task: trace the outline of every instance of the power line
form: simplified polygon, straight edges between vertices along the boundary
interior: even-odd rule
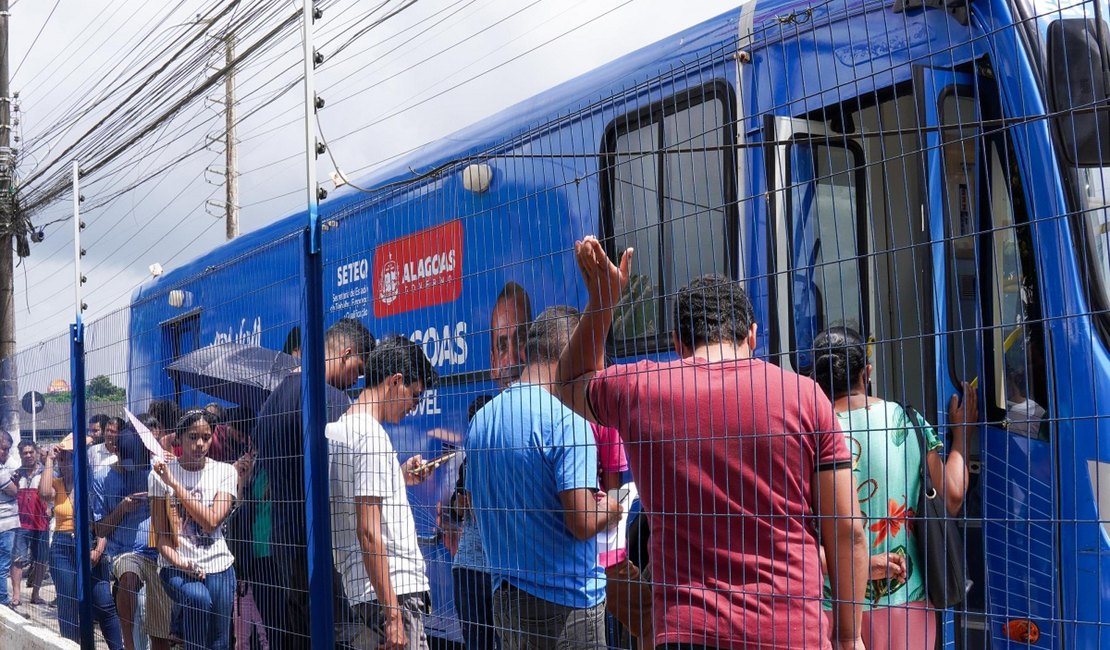
[[[12,74],[13,79],[17,76],[19,71],[29,55],[34,48],[46,27],[59,5],[61,0],[55,0],[54,4],[28,49]]]

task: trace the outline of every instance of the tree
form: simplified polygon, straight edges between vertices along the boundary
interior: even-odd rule
[[[108,376],[104,375],[99,375],[88,381],[86,391],[86,400],[90,401],[111,402],[123,402],[126,397],[126,390],[117,386],[112,383]]]
[[[114,385],[107,375],[98,375],[86,383],[86,400],[101,402],[125,402],[126,393],[125,389]],[[69,390],[64,392],[48,393],[44,396],[47,403],[67,403],[72,400],[72,394]]]

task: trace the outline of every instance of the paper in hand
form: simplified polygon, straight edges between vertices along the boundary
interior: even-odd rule
[[[129,410],[124,409],[125,414],[138,433],[144,445],[150,452],[152,457],[151,462],[160,461],[165,459],[165,451],[160,442],[148,428],[133,414]]]

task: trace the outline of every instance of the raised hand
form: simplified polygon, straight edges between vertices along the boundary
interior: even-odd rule
[[[633,249],[628,247],[622,254],[619,266],[612,264],[599,241],[593,236],[588,236],[575,243],[575,254],[578,265],[586,284],[591,304],[602,309],[612,308],[618,303],[623,292],[628,287]]]

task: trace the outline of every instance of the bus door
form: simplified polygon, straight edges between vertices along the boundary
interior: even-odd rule
[[[1036,360],[1040,345],[1035,282],[1030,251],[1021,179],[1015,175],[1014,153],[1004,130],[983,131],[983,104],[995,97],[987,82],[969,73],[918,67],[913,78],[918,99],[926,178],[922,206],[930,232],[936,360],[937,412],[925,414],[946,433],[947,403],[966,380],[979,395],[981,428],[968,440],[969,485],[961,518],[969,583],[968,596],[954,614],[954,626],[946,626],[944,640],[962,648],[1006,648],[1015,643],[1003,636],[1006,621],[1031,618],[1041,630],[1040,647],[1054,647],[1056,635],[1051,624],[1056,594],[1052,475],[1048,445],[1038,428],[1039,418],[1025,412],[1036,397],[1044,401]]]
[[[865,336],[869,335],[868,304],[866,185],[863,148],[855,137],[835,133],[824,122],[771,116],[765,127],[773,143],[774,164],[770,166],[774,186],[772,256],[775,275],[772,285],[773,304],[777,305],[773,347],[779,366],[806,373],[812,364],[812,342],[819,331],[832,326],[848,326]]]

